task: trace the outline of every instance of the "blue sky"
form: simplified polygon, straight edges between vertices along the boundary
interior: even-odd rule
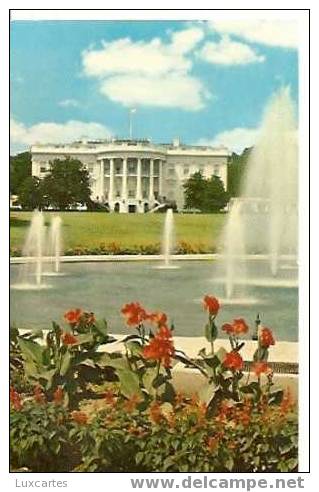
[[[297,101],[298,87],[298,68],[297,37],[294,24],[280,21],[230,21],[203,22],[137,21],[15,21],[11,24],[11,143],[13,153],[24,149],[36,141],[45,142],[71,141],[81,137],[128,136],[128,113],[130,108],[136,108],[133,118],[133,136],[139,138],[150,138],[155,142],[167,142],[178,136],[184,143],[224,144],[237,151],[254,142],[265,105],[271,96],[282,84],[290,85],[293,98]]]

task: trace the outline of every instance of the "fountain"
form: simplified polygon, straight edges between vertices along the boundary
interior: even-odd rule
[[[170,207],[166,212],[164,224],[163,236],[162,239],[162,255],[164,260],[164,264],[156,267],[156,268],[161,269],[176,269],[180,267],[171,264],[171,259],[174,248],[175,239],[174,220],[173,210]]]
[[[32,217],[31,222],[22,253],[25,258],[25,262],[21,266],[21,270],[19,276],[19,282],[11,287],[17,289],[25,290],[34,289],[41,289],[49,287],[42,282],[43,276],[43,257],[45,237],[45,229],[43,212],[34,211]]]
[[[58,216],[54,216],[51,220],[48,242],[48,255],[50,262],[52,266],[52,270],[45,273],[46,276],[50,276],[55,275],[53,276],[63,275],[60,271],[60,267],[62,250],[62,244],[61,231],[62,219]]]
[[[297,260],[297,240],[298,218],[297,212],[298,162],[297,137],[293,103],[290,94],[289,88],[281,88],[273,97],[265,112],[258,140],[249,158],[240,197],[231,200],[229,215],[222,239],[223,274],[226,298],[230,301],[238,297],[237,285],[241,287],[240,295],[249,302],[249,294],[248,287],[254,285],[264,285],[297,287],[297,279],[287,280],[278,277],[282,266],[287,270],[287,264],[283,265],[281,260]],[[252,258],[265,259],[268,265],[268,274],[266,278],[252,278],[249,266]]]

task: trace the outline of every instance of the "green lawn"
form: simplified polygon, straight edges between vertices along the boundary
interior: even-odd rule
[[[165,214],[111,214],[91,212],[87,213],[75,212],[59,212],[63,222],[63,234],[64,248],[69,249],[80,247],[94,248],[99,247],[101,243],[108,244],[113,242],[118,243],[122,248],[138,245],[156,244],[160,241],[164,222]],[[176,238],[177,242],[184,241],[193,246],[201,245],[205,248],[210,249],[214,247],[226,217],[224,214],[191,215],[175,214]],[[30,220],[31,212],[11,212],[10,222],[11,240],[11,248],[16,249],[21,249]],[[51,213],[45,213],[45,220],[49,225]]]

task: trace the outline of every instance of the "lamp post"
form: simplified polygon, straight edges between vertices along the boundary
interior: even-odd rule
[[[252,336],[252,340],[257,341],[258,339],[259,325],[260,327],[261,321],[260,316],[258,312],[255,322],[255,332]]]

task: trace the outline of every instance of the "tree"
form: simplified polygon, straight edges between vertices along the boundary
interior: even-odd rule
[[[32,173],[32,168],[31,153],[29,152],[18,153],[16,156],[10,156],[10,192],[13,194],[17,194],[20,187],[27,177],[31,177]]]
[[[43,178],[41,186],[43,195],[51,206],[64,210],[78,203],[85,204],[90,202],[90,193],[91,195],[89,173],[79,160],[71,158],[67,158],[63,160],[57,159],[50,163],[51,165],[50,172]]]
[[[184,185],[185,193],[185,204],[186,208],[195,208],[207,213],[217,212],[224,208],[227,204],[230,198],[229,193],[225,191],[223,183],[220,177],[214,175],[209,179],[205,179],[200,172],[195,172]]]
[[[206,182],[201,172],[195,172],[186,182],[183,186],[185,191],[184,190],[185,206],[187,208],[196,208],[201,209],[202,205],[203,197],[205,190]]]
[[[251,148],[247,148],[240,154],[232,153],[232,154],[229,160],[228,167],[228,179],[227,188],[231,196],[239,196],[241,189],[241,185],[244,174],[245,176],[246,167],[250,154],[252,150],[252,146]]]
[[[19,187],[17,191],[19,196],[19,202],[23,208],[33,210],[37,208],[41,209],[43,206],[43,195],[41,187],[42,184],[40,179],[38,177],[28,176]]]
[[[229,193],[225,191],[223,182],[219,176],[214,175],[206,181],[206,186],[204,194],[203,207],[203,212],[218,212],[226,206],[230,198]]]

